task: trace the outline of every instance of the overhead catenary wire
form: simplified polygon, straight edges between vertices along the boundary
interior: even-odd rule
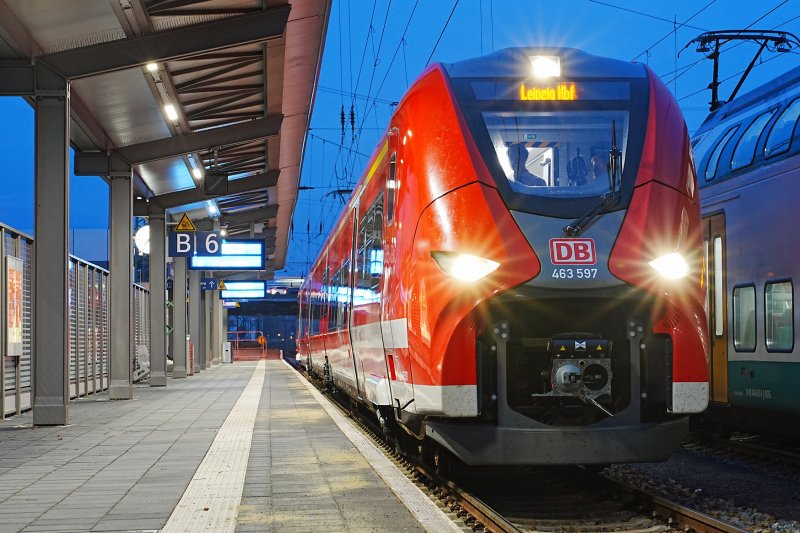
[[[635,10],[628,8],[621,7],[610,3],[599,0],[587,0],[590,2],[635,14],[653,19],[658,20],[672,24],[673,22],[672,20]],[[702,31],[705,31],[701,28],[689,25],[686,25],[686,27]]]
[[[693,19],[712,5],[718,0],[711,0],[702,8],[696,12],[690,17],[684,21],[679,25],[649,46],[643,51],[638,54],[638,55],[631,59],[631,61],[636,61],[638,58],[647,53],[671,35],[676,34],[678,29],[687,25],[687,23]],[[706,31],[704,28],[700,31]]]
[[[747,26],[743,30],[749,29],[788,2],[790,0],[783,0],[776,5]],[[666,83],[668,84],[673,82],[684,75],[695,66],[702,62],[707,57],[704,56],[687,67]],[[728,51],[733,49],[745,43],[744,41],[740,41],[727,48]],[[788,21],[774,27],[772,30],[789,22]],[[699,91],[696,91],[691,94],[696,94],[707,88],[707,86]],[[795,17],[789,21],[799,18]]]
[[[429,65],[432,58],[441,40],[458,5],[460,0],[455,0],[453,7],[447,19],[431,52],[425,65],[426,67]]]

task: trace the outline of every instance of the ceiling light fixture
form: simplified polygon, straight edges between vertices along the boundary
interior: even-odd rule
[[[178,113],[174,105],[172,104],[167,104],[164,106],[164,110],[167,116],[171,121],[176,122],[178,119]]]

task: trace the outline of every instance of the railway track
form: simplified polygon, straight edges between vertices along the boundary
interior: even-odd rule
[[[623,531],[647,533],[652,532],[679,531],[739,533],[743,531],[696,511],[606,478],[599,474],[575,467],[471,468],[454,466],[447,474],[438,473],[435,468],[415,455],[403,454],[383,438],[381,431],[372,422],[353,414],[346,404],[336,401],[335,405],[383,450],[384,454],[422,490],[445,510],[452,519],[467,531],[499,532],[594,532]]]
[[[717,437],[706,433],[692,433],[691,440],[684,446],[690,449],[708,452],[719,451],[750,459],[754,459],[768,463],[788,466],[800,470],[800,448],[796,442],[791,442],[779,439],[762,437],[758,435],[737,435],[729,439]]]

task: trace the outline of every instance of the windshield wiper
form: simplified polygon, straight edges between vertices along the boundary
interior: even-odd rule
[[[608,210],[618,203],[620,195],[616,192],[610,192],[603,195],[599,203],[593,207],[583,215],[564,227],[562,230],[565,236],[570,237],[574,237],[580,234],[591,222],[597,215]]]
[[[617,178],[621,171],[621,158],[622,154],[617,145],[615,122],[612,119],[612,146],[609,152],[610,158],[609,187],[610,191],[602,196],[600,202],[584,214],[562,229],[565,236],[570,237],[574,237],[580,234],[593,220],[597,215],[610,209],[616,205],[620,199],[620,194],[617,190],[617,184],[621,182],[621,175],[619,181]]]

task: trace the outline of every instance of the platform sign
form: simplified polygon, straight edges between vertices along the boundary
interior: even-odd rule
[[[227,239],[222,241],[221,248],[221,255],[211,256],[197,254],[190,257],[189,262],[189,269],[213,271],[224,270],[265,270],[265,241],[258,239]]]
[[[233,281],[228,280],[220,293],[220,298],[224,300],[258,299],[262,299],[266,298],[266,282],[262,280],[242,281],[237,280]]]
[[[168,255],[172,257],[217,256],[222,255],[221,237],[218,232],[180,232],[174,231],[169,233],[168,244]]]
[[[201,278],[200,286],[201,290],[208,291],[217,290],[217,280],[214,278]]]
[[[229,308],[227,309],[235,308],[239,308],[240,306],[240,302],[231,300],[224,300],[223,303],[223,308]]]

